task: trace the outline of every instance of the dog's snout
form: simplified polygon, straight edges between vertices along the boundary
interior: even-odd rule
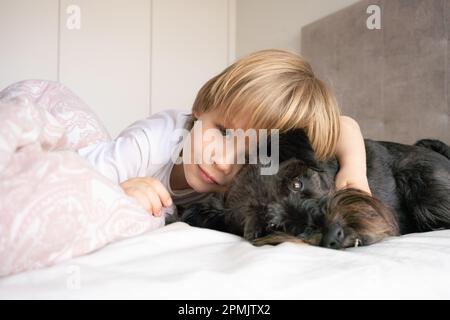
[[[334,224],[330,226],[322,239],[321,246],[328,248],[335,249],[340,249],[342,246],[345,237],[343,228],[338,224]]]

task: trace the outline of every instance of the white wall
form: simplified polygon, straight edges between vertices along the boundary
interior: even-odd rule
[[[68,86],[96,111],[113,137],[135,120],[167,108],[176,108],[189,110],[201,85],[240,56],[263,48],[283,48],[300,52],[300,29],[304,25],[351,4],[357,0],[142,0],[0,0],[0,88],[20,80],[32,78],[59,80]],[[69,15],[66,11],[68,5],[77,4],[81,10],[81,29],[69,30],[66,25]]]
[[[234,60],[235,44],[235,0],[21,0],[0,0],[0,90],[12,83],[29,78],[59,80],[70,88],[93,108],[113,137],[131,123],[150,114],[167,108],[190,109],[200,86]],[[80,8],[80,29],[68,29],[67,22],[73,16],[73,12],[67,13],[67,7],[74,4]]]
[[[152,86],[151,103],[152,113],[169,108],[173,108],[190,110],[195,99],[196,93],[205,82],[225,68],[228,64],[234,60],[234,25],[232,25],[234,17],[234,0],[153,0],[152,32],[152,53],[151,80]]]
[[[112,136],[116,136],[124,128],[138,119],[148,116],[150,112],[150,7],[150,1],[146,0],[84,0],[61,0],[60,7],[61,11],[59,80],[70,88],[95,110],[110,132]],[[71,15],[66,12],[67,8],[74,4],[78,5],[81,11],[81,29],[70,29],[66,27],[67,20]]]
[[[36,5],[36,0],[0,0],[0,90],[12,83],[28,78],[43,78],[53,80],[57,80],[57,64],[58,14],[58,0],[39,0],[39,5]]]
[[[239,57],[258,50],[272,48],[285,49],[300,53],[301,51],[301,27],[358,1],[359,0],[237,0],[237,32],[236,55]]]

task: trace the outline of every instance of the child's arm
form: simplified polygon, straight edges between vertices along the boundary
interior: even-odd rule
[[[364,141],[359,125],[354,119],[346,116],[341,116],[340,119],[341,131],[336,150],[336,157],[340,165],[340,169],[336,176],[336,189],[355,188],[371,193],[366,173],[366,157]]]

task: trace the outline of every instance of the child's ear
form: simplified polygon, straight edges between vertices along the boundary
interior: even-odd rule
[[[199,116],[197,112],[195,110],[194,112],[193,110],[192,115],[195,121],[196,120],[197,120]]]

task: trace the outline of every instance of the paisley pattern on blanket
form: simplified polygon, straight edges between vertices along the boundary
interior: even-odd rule
[[[0,92],[0,102],[7,104],[20,104],[22,100],[26,103],[31,103],[44,110],[48,111],[65,129],[67,136],[66,147],[73,150],[77,150],[90,144],[110,140],[110,136],[105,128],[91,108],[68,88],[62,84],[57,82],[44,80],[25,80],[11,85]]]
[[[14,84],[0,92],[0,276],[6,275],[51,265],[69,258],[89,253],[117,240],[139,235],[164,225],[164,219],[151,216],[133,199],[125,195],[120,187],[94,170],[92,166],[75,152],[78,148],[110,139],[108,133],[89,107],[67,88],[60,83],[40,80],[29,80]]]

